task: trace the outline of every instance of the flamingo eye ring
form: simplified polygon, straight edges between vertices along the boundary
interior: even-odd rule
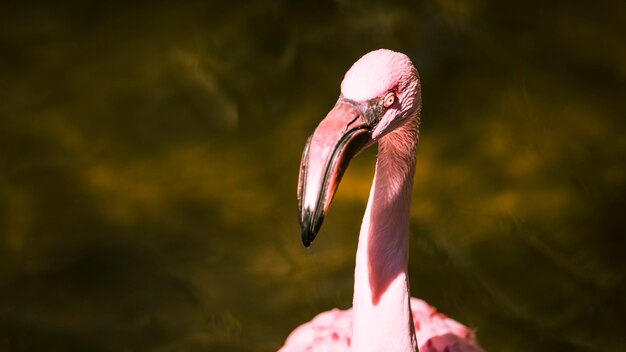
[[[396,100],[396,96],[394,92],[392,91],[388,93],[387,94],[383,101],[383,105],[385,108],[389,108],[394,104]]]

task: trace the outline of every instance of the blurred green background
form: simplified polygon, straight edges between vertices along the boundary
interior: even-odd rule
[[[477,329],[479,339],[488,351],[626,351],[626,232],[624,227],[626,186],[626,4],[622,1],[489,1],[433,0],[416,2],[343,0],[304,2],[278,1],[246,2],[188,1],[170,2],[3,2],[0,12],[0,351],[276,351],[291,330],[324,309],[350,306],[357,235],[373,172],[375,148],[353,160],[319,236],[310,250],[300,244],[295,193],[300,153],[310,131],[334,104],[344,72],[364,53],[384,46],[410,55],[421,74],[423,91],[422,127],[412,213],[410,262],[412,294],[425,299],[441,311]]]

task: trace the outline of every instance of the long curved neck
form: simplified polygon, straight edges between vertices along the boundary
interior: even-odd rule
[[[353,351],[417,351],[417,346],[410,307],[409,279],[407,270],[410,210],[412,187],[415,168],[415,155],[417,143],[417,121],[411,121],[380,140],[375,174],[360,234],[356,259],[354,295],[353,300],[353,333],[351,346]]]

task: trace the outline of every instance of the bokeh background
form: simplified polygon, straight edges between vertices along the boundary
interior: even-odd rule
[[[308,134],[336,101],[343,73],[364,53],[382,47],[404,52],[412,58],[422,77],[424,106],[412,211],[410,263],[412,294],[425,299],[443,312],[477,329],[480,342],[490,351],[626,351],[626,232],[624,227],[626,186],[626,2],[454,0],[401,1],[275,1],[84,2],[2,2],[0,11],[0,351],[275,351],[293,328],[326,308],[350,306],[357,235],[373,172],[375,149],[358,156],[347,173],[316,243],[308,251],[300,244],[295,192],[300,154]]]

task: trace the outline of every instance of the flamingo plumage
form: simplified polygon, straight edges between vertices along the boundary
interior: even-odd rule
[[[378,153],[374,178],[360,232],[356,257],[353,309],[343,310],[335,309],[321,313],[311,321],[300,326],[289,335],[280,352],[311,351],[482,351],[472,330],[440,313],[423,301],[410,297],[408,269],[408,246],[411,197],[419,132],[421,104],[421,93],[419,75],[410,59],[404,54],[384,49],[365,54],[348,70],[341,84],[341,94],[335,106],[320,123],[309,139],[302,156],[298,188],[299,211],[303,244],[308,247],[316,236],[343,174],[351,158],[370,145],[378,143]]]

